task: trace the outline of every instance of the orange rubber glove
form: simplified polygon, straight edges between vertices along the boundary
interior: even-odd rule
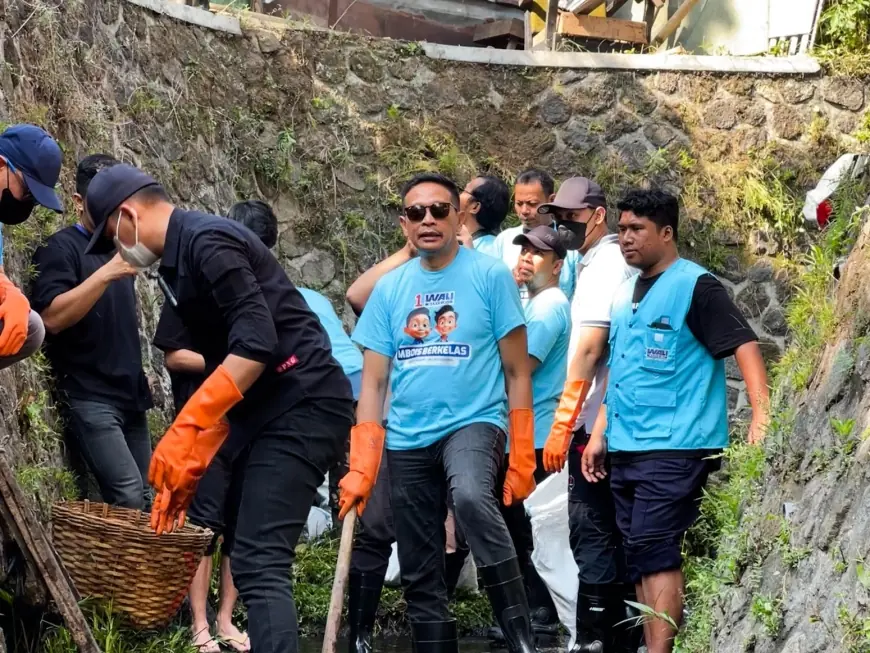
[[[5,274],[0,273],[0,318],[3,322],[3,327],[0,333],[0,357],[8,357],[19,353],[26,339],[27,335],[29,316],[31,308],[27,299]]]
[[[534,439],[534,413],[532,409],[526,408],[518,408],[510,411],[509,416],[509,442],[510,446],[509,461],[509,467],[506,473],[503,489],[503,501],[505,506],[510,506],[515,502],[520,502],[529,496],[535,488],[534,474],[536,467]]]
[[[556,473],[562,470],[566,463],[568,450],[572,439],[575,424],[589,391],[591,384],[585,380],[567,381],[564,386],[559,405],[555,414],[554,421],[543,451],[543,464],[546,471],[552,473]]]
[[[357,505],[357,515],[362,514],[377,478],[382,457],[386,432],[382,426],[374,422],[364,422],[353,427],[351,431],[351,437],[349,471],[339,482],[340,492],[339,504],[340,508],[339,519],[343,519],[353,506]]]
[[[152,456],[149,472],[149,481],[159,494],[165,495],[164,489],[171,493],[157,502],[157,512],[152,511],[152,526],[156,530],[161,521],[160,512],[170,510],[171,506],[183,504],[188,494],[192,493],[228,433],[228,427],[204,433],[215,426],[228,411],[244,398],[226,368],[219,366],[203,383],[185,405],[159,443]]]
[[[215,425],[200,432],[194,450],[194,454],[188,461],[187,476],[195,481],[173,491],[165,484],[152,504],[151,525],[158,535],[164,532],[173,532],[176,527],[181,528],[185,524],[186,511],[194,497],[198,483],[211,461],[228,437],[229,425],[223,418]]]

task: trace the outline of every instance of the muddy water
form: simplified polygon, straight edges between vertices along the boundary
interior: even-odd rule
[[[411,653],[412,649],[408,637],[392,637],[390,638],[377,638],[375,643],[378,653]],[[490,653],[491,649],[486,639],[462,639],[459,643],[460,653]],[[321,653],[322,639],[300,639],[299,646],[299,653]],[[339,640],[336,649],[337,653],[343,653],[347,651],[347,640]]]

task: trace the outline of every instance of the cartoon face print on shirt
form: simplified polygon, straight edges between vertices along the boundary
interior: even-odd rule
[[[468,344],[449,342],[449,336],[459,329],[458,312],[454,307],[456,293],[452,291],[418,294],[414,296],[414,307],[407,315],[404,334],[412,339],[412,343],[400,345],[397,355],[398,360],[413,366],[457,366],[461,361],[470,359],[472,347]],[[427,340],[432,330],[431,321],[432,311],[434,311],[434,320],[438,338]]]
[[[453,306],[449,304],[447,304],[438,309],[435,315],[436,325],[436,330],[440,335],[440,342],[448,342],[448,335],[457,328],[458,319],[458,315]]]
[[[430,315],[429,309],[425,307],[419,307],[411,311],[408,315],[404,330],[406,334],[413,338],[415,344],[422,344],[431,332]]]

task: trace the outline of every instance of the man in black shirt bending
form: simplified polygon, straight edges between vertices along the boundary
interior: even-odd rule
[[[155,180],[132,166],[122,165],[103,171],[93,180],[87,204],[97,226],[88,248],[107,248],[112,239],[122,256],[137,267],[160,261],[159,273],[164,291],[189,331],[194,350],[203,355],[208,376],[184,406],[154,452],[148,478],[157,491],[151,521],[158,534],[182,522],[198,481],[228,436],[225,415],[232,424],[232,440],[245,458],[232,564],[233,578],[247,610],[252,650],[258,653],[284,653],[297,651],[297,627],[290,572],[297,540],[324,475],[343,453],[353,419],[353,399],[350,383],[331,353],[328,335],[270,251],[251,231],[225,218],[175,208]]]
[[[85,254],[94,226],[84,204],[90,182],[100,170],[117,164],[116,159],[96,153],[81,160],[77,169],[75,202],[80,222],[55,233],[33,255],[36,274],[31,293],[31,305],[41,316],[47,332],[46,351],[55,379],[56,398],[65,429],[65,436],[80,483],[80,490],[86,490],[86,480],[79,463],[82,459],[96,477],[104,501],[109,504],[138,509],[144,509],[148,492],[147,474],[152,450],[145,411],[153,406],[142,364],[134,285],[137,270],[114,253]]]

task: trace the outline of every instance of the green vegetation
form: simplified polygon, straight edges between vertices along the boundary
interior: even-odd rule
[[[778,636],[782,625],[782,599],[775,597],[760,595],[753,598],[751,609],[751,613],[755,620],[761,624],[767,636],[774,639]]]
[[[821,16],[817,44],[813,54],[833,72],[849,75],[864,76],[870,74],[870,48],[867,37],[870,26],[870,0],[829,0]]]

